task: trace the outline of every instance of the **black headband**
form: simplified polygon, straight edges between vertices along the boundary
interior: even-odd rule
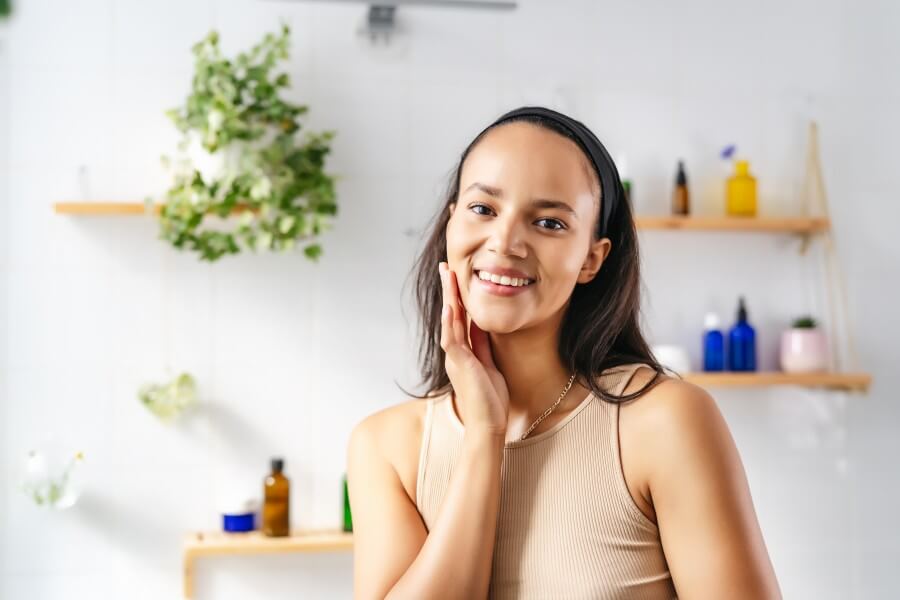
[[[489,129],[503,122],[523,117],[536,117],[548,120],[553,122],[571,134],[588,157],[599,177],[601,189],[601,203],[600,236],[604,238],[607,234],[609,221],[614,209],[624,199],[624,193],[618,172],[606,149],[592,131],[580,122],[559,112],[539,106],[526,106],[507,112],[483,130],[482,134]]]

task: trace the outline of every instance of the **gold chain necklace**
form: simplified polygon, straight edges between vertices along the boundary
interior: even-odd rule
[[[556,402],[543,413],[529,428],[522,436],[520,441],[525,439],[537,426],[540,423],[558,406],[569,390],[574,380],[576,374],[573,373],[564,389]]]

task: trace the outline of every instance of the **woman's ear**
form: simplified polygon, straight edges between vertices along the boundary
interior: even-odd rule
[[[454,212],[456,206],[456,202],[452,202],[449,204],[449,208],[450,216],[452,216]]]
[[[577,279],[577,283],[583,284],[592,281],[600,269],[611,249],[612,244],[610,238],[603,238],[593,242],[583,265]]]

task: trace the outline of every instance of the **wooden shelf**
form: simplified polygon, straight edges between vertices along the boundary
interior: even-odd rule
[[[638,216],[634,217],[639,230],[682,230],[705,231],[736,231],[810,234],[825,231],[830,228],[830,220],[826,217],[748,217],[704,216]],[[142,215],[148,212],[144,204],[139,202],[62,202],[54,204],[54,210],[57,214],[78,215]],[[163,204],[155,204],[153,211],[158,214]],[[242,212],[239,207],[235,212]]]
[[[756,387],[785,385],[867,392],[871,382],[871,375],[864,373],[813,373],[803,374],[776,372],[697,372],[682,374],[685,380],[703,387]]]
[[[270,538],[257,531],[242,533],[217,532],[195,532],[185,537],[183,555],[184,575],[184,597],[189,600],[193,595],[193,563],[196,558],[206,556],[275,554],[302,552],[310,553],[351,551],[353,546],[353,534],[341,531],[295,532],[286,537]]]
[[[326,552],[352,549],[352,534],[340,531],[308,532],[296,532],[286,537],[268,537],[257,531],[242,533],[210,532],[199,532],[191,534],[185,539],[184,550],[186,555],[200,556],[236,554],[257,554],[295,552]]]
[[[739,217],[717,216],[643,216],[639,215],[635,217],[636,225],[639,230],[662,230],[723,231],[786,233],[810,234],[826,231],[830,228],[830,219],[826,217]]]
[[[150,213],[144,203],[138,202],[60,202],[54,204],[54,213],[59,214],[85,216],[107,216],[130,215],[144,215]],[[152,212],[159,215],[163,204],[157,203],[153,205]],[[246,207],[238,206],[233,209],[234,215],[247,211]]]
[[[138,202],[60,202],[54,204],[54,212],[58,214],[79,215],[142,215],[148,212],[144,203]],[[162,205],[156,204],[153,211],[158,214]]]

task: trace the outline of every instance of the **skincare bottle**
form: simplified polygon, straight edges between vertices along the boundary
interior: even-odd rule
[[[352,532],[353,528],[352,523],[351,507],[350,506],[348,490],[347,477],[346,472],[343,477],[343,531],[348,532]]]
[[[283,475],[284,459],[274,457],[271,461],[271,473],[264,479],[264,499],[262,521],[262,531],[265,536],[278,537],[288,536],[290,532],[289,501],[289,480]]]
[[[728,344],[729,370],[734,371],[756,371],[756,364],[755,332],[747,320],[747,312],[743,297],[740,297],[736,323],[729,332]]]
[[[703,350],[703,357],[704,371],[723,371],[725,364],[724,341],[724,336],[720,328],[720,320],[716,313],[710,312],[705,316],[704,323]]]
[[[731,216],[755,216],[757,211],[756,188],[756,180],[749,172],[749,163],[745,160],[737,160],[735,164],[735,173],[727,180],[726,191],[727,204],[726,209],[727,214]]]
[[[687,185],[687,180],[683,161],[678,161],[678,168],[673,196],[672,215],[689,215],[689,197]]]

